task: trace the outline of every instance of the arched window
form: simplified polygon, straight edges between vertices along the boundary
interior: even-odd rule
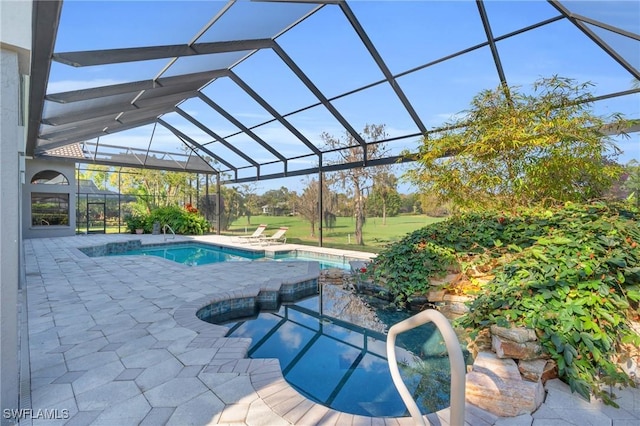
[[[35,174],[31,180],[31,184],[42,184],[65,185],[69,185],[68,179],[61,173],[53,170],[45,170],[39,172]]]

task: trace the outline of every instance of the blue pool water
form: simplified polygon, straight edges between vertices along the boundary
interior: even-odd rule
[[[369,330],[319,313],[319,297],[315,296],[293,304],[284,305],[276,312],[262,312],[255,318],[226,323],[230,328],[227,336],[252,338],[249,354],[250,358],[275,358],[279,359],[285,379],[302,394],[313,401],[340,411],[360,415],[378,417],[396,417],[409,415],[392,381],[386,357],[386,334]],[[403,378],[424,413],[434,412],[449,405],[450,374],[448,357],[444,356],[442,338],[431,323],[411,332],[399,335],[397,352]],[[408,313],[395,313],[393,321],[398,320],[398,314],[408,318]],[[413,368],[402,365],[403,361],[413,364]]]
[[[263,260],[273,260],[282,261],[295,260],[318,261],[322,269],[329,268],[337,268],[348,269],[349,265],[348,261],[334,261],[326,259],[299,255],[295,252],[278,254],[273,258],[265,257],[264,252],[253,252],[245,250],[241,250],[225,247],[200,244],[165,244],[167,245],[150,246],[111,255],[142,255],[157,256],[180,263],[191,266],[195,266],[221,262]]]

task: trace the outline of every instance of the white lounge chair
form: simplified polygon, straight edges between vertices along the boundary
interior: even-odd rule
[[[262,245],[266,245],[279,242],[285,245],[286,241],[286,237],[285,235],[289,227],[281,227],[271,236],[262,236],[259,240]]]
[[[237,236],[239,240],[239,242],[244,243],[257,242],[264,236],[262,235],[267,226],[266,224],[260,224],[256,229],[251,235]]]

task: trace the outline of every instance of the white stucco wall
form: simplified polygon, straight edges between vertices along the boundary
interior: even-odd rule
[[[21,74],[29,74],[31,42],[32,38],[31,29],[32,3],[31,0],[0,0],[0,48],[19,52],[18,61],[19,69]]]
[[[31,26],[32,4],[30,0],[3,0],[0,5],[0,39],[2,43],[26,50],[31,50]],[[24,30],[25,25],[27,25],[27,31]]]
[[[31,16],[32,4],[31,0],[12,1],[0,0],[0,193],[0,409],[19,409],[18,318],[20,266],[21,236],[20,227],[21,195],[21,176],[20,172],[21,154],[24,150],[25,142],[25,128],[21,125],[20,90],[21,74],[29,74],[31,42]],[[13,424],[14,420],[0,416],[0,424]]]
[[[18,54],[11,51],[0,48],[0,123],[0,191],[0,398],[1,408],[18,408],[18,324],[17,317],[19,266],[20,234],[19,209],[20,191],[19,152],[23,146],[24,136],[24,129],[18,125],[19,104],[18,99],[19,91]],[[2,418],[2,424],[7,423],[6,419]]]

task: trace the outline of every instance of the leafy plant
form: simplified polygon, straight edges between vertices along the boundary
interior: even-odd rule
[[[125,218],[125,222],[128,230],[132,233],[135,233],[139,228],[144,230],[147,226],[146,217],[139,215],[130,215]]]
[[[640,231],[635,220],[621,218],[615,211],[602,206],[594,206],[583,209],[570,208],[557,228],[550,226],[545,234],[535,238],[535,242],[528,250],[524,250],[513,260],[497,270],[495,279],[484,288],[479,296],[470,306],[470,312],[462,322],[464,326],[480,329],[495,324],[506,326],[513,324],[535,329],[544,347],[558,365],[559,375],[567,381],[572,390],[586,397],[592,393],[615,405],[609,395],[601,389],[600,384],[616,384],[633,385],[632,381],[614,362],[621,344],[640,345],[640,338],[630,326],[630,320],[637,316],[640,297]]]
[[[191,211],[175,206],[157,208],[151,212],[149,216],[149,223],[159,222],[161,226],[168,225],[178,234],[191,235],[201,235],[209,231],[210,225],[206,219],[196,212]]]
[[[435,244],[422,238],[420,230],[411,234],[400,242],[389,246],[377,256],[371,269],[366,272],[377,282],[385,286],[394,297],[396,304],[403,306],[406,302],[410,302],[413,295],[426,293],[430,286],[430,278],[443,276],[449,268],[455,269],[456,262],[453,250]]]
[[[446,125],[442,133],[426,135],[417,157],[417,167],[407,172],[406,177],[426,193],[464,208],[485,208],[510,209],[520,206],[529,206],[554,200],[580,202],[601,196],[622,171],[612,160],[619,151],[602,129],[609,123],[616,123],[611,128],[625,128],[621,115],[617,114],[607,117],[598,116],[592,110],[590,83],[578,84],[571,79],[554,76],[538,80],[528,92],[516,87],[504,87],[483,91],[474,97],[468,110]]]
[[[469,278],[479,270],[494,278],[481,286],[468,314],[458,323],[476,333],[494,324],[523,326],[535,329],[542,345],[558,365],[560,377],[567,381],[573,390],[585,396],[592,393],[615,405],[610,396],[601,390],[601,384],[633,384],[628,376],[616,365],[615,360],[625,345],[639,347],[640,338],[629,325],[631,320],[640,321],[638,306],[640,299],[640,231],[637,211],[601,204],[578,205],[569,203],[562,208],[529,209],[513,212],[484,212],[457,215],[446,221],[431,225],[411,233],[400,242],[387,247],[373,262],[367,271],[391,291],[401,304],[417,292],[426,293],[434,278],[451,271],[460,271],[462,277]]]

